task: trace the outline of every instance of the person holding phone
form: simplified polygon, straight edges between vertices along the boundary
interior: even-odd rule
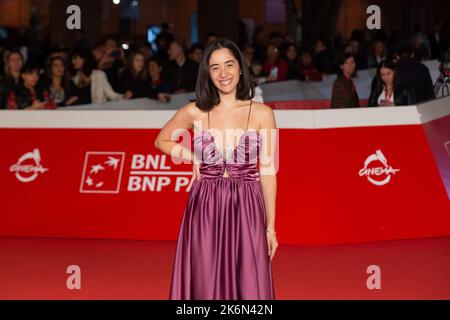
[[[70,57],[69,62],[71,60],[70,71],[74,85],[73,95],[78,97],[77,104],[103,103],[109,101],[127,100],[131,98],[132,95],[128,92],[122,95],[113,90],[104,71],[96,69],[96,65],[95,60],[90,50],[83,48],[78,48],[73,51]]]
[[[96,58],[97,62],[97,68],[105,73],[109,82],[111,86],[115,91],[119,91],[119,77],[120,71],[126,63],[125,53],[122,47],[119,46],[118,40],[113,37],[107,37],[104,41],[98,44],[94,48],[93,53]]]
[[[400,84],[400,80],[397,71],[396,62],[391,59],[381,61],[377,70],[377,74],[374,80],[368,103],[368,107],[385,106],[393,106],[412,105],[416,103],[416,102],[412,88],[404,84]]]
[[[280,59],[278,47],[273,43],[269,43],[266,47],[266,58],[265,62],[262,67],[264,73],[270,77],[271,79],[275,79],[275,81],[282,81],[286,80],[287,74],[288,65],[285,59]]]

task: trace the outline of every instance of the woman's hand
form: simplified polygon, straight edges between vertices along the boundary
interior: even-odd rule
[[[158,93],[158,95],[157,96],[159,101],[164,102],[169,102],[170,100],[170,94],[166,93]]]
[[[266,80],[266,82],[272,82],[277,80],[277,76],[270,74],[272,75],[270,75],[265,78]]]
[[[390,100],[381,100],[380,102],[380,106],[394,106],[394,103],[389,101]]]
[[[132,98],[133,96],[133,92],[129,90],[128,91],[127,90],[123,96],[123,99],[126,100],[128,100]]]
[[[26,109],[45,109],[46,103],[45,101],[35,100],[33,104],[29,107]]]
[[[78,102],[78,96],[74,96],[70,97],[66,102],[65,105],[68,106],[74,104],[77,100]]]
[[[276,234],[270,233],[266,233],[267,235],[268,253],[269,257],[270,255],[270,260],[272,260],[274,256],[278,246],[278,242],[276,236]]]

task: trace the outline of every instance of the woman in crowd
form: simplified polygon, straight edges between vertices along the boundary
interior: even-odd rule
[[[71,55],[70,62],[71,60],[71,68],[70,72],[75,85],[73,95],[77,96],[78,98],[77,104],[102,103],[109,101],[107,100],[115,101],[123,99],[129,99],[131,96],[129,92],[122,95],[113,90],[104,72],[96,69],[96,62],[90,50],[83,48],[77,48]]]
[[[300,55],[300,63],[298,71],[300,80],[303,81],[322,81],[323,77],[323,74],[316,69],[313,63],[312,54],[312,53],[306,50],[302,50],[301,54]]]
[[[20,71],[24,64],[24,58],[19,50],[6,50],[3,57],[5,65],[4,74],[0,82],[0,107],[6,107],[7,101],[8,93],[17,89],[18,84],[19,86],[21,76]]]
[[[338,77],[334,82],[332,92],[331,108],[352,108],[359,107],[359,100],[357,92],[352,77],[355,72],[356,68],[355,58],[352,54],[347,52],[342,55],[339,59],[338,64],[339,62],[340,73]]]
[[[150,84],[151,82],[150,94],[147,96],[152,99],[157,99],[162,102],[170,102],[170,93],[172,92],[172,88],[171,83],[162,79],[162,66],[160,60],[156,57],[151,57],[148,62],[148,68],[150,76]]]
[[[147,70],[145,66],[145,55],[141,52],[137,51],[131,53],[128,59],[126,68],[124,69],[119,78],[119,92],[123,93],[127,93],[131,98],[141,98],[148,97],[151,89],[149,82]]]
[[[253,60],[251,63],[250,68],[250,72],[255,86],[258,86],[264,83],[269,82],[276,81],[277,77],[276,76],[272,74],[266,75],[263,71],[262,65],[260,61],[258,60]]]
[[[283,58],[287,63],[286,80],[300,79],[299,78],[299,67],[297,54],[297,50],[295,44],[291,43],[288,43],[284,45],[283,54]]]
[[[263,66],[263,71],[266,75],[270,75],[277,79],[275,81],[282,81],[286,80],[288,66],[287,62],[283,59],[279,59],[279,51],[277,47],[274,43],[269,43],[266,47],[266,60]]]
[[[254,59],[254,50],[253,46],[249,45],[247,45],[242,48],[242,53],[247,66],[250,68],[251,65]]]
[[[78,96],[71,96],[74,88],[74,83],[70,78],[66,69],[64,60],[60,56],[55,56],[49,60],[47,73],[48,75],[48,87],[49,91],[57,106],[62,107],[76,104],[78,100]]]
[[[188,57],[192,60],[198,63],[200,63],[202,58],[203,52],[203,48],[200,44],[196,43],[191,46],[188,51]]]
[[[371,91],[368,103],[368,107],[383,106],[391,106],[412,105],[416,103],[413,90],[408,86],[399,83],[399,77],[396,68],[396,62],[390,59],[381,62],[377,70],[377,73],[375,81]]]
[[[12,50],[6,54],[5,59],[6,59],[5,64],[5,71],[3,79],[2,78],[3,83],[7,84],[12,89],[20,83],[21,77],[20,78],[21,73],[21,69],[24,64],[24,58],[19,50]]]
[[[27,62],[21,69],[21,77],[18,86],[14,89],[8,92],[7,109],[55,109],[56,105],[53,100],[48,90],[43,89],[43,87],[38,85],[40,77],[40,68],[35,64],[31,62]]]

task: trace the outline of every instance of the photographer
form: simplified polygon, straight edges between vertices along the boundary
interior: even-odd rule
[[[433,85],[430,73],[427,67],[422,63],[412,58],[412,48],[406,44],[402,44],[398,52],[397,59],[399,59],[397,66],[398,74],[403,84],[410,86],[414,92],[416,103],[419,103],[434,98]]]
[[[109,82],[114,90],[117,91],[119,88],[119,75],[120,71],[126,63],[126,60],[124,50],[118,45],[118,41],[113,37],[107,37],[103,42],[99,43],[95,46],[93,50],[93,54],[97,61],[97,69],[104,71],[107,76]]]

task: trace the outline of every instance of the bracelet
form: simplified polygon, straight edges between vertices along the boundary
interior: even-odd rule
[[[276,232],[271,230],[266,230],[266,233],[275,234],[276,234]]]

